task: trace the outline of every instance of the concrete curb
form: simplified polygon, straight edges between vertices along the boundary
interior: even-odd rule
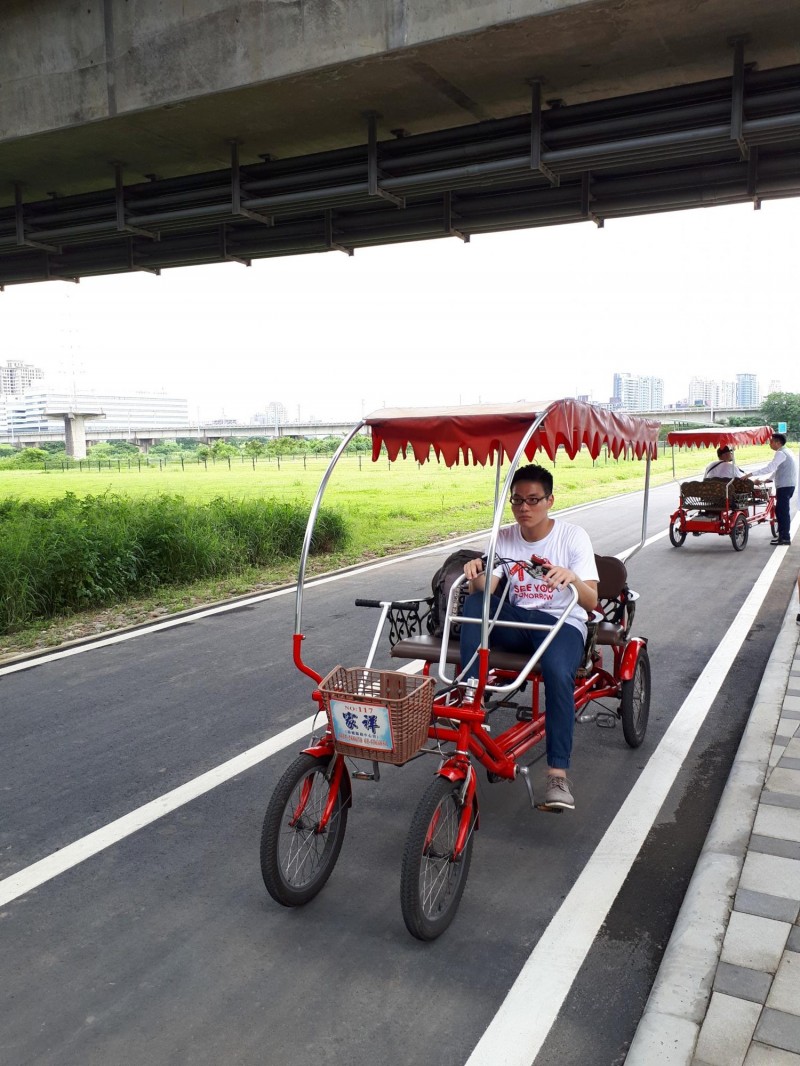
[[[792,596],[771,654],[727,782],[626,1060],[626,1066],[690,1066],[703,1020],[707,1012],[719,958],[767,770],[798,639],[796,598]]]

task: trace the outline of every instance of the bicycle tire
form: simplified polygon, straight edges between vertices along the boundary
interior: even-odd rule
[[[429,785],[416,810],[404,848],[401,876],[401,909],[406,926],[411,934],[419,940],[429,941],[437,938],[448,928],[456,914],[467,880],[472,853],[474,821],[474,809],[468,839],[458,860],[453,861],[452,854],[460,824],[462,809],[459,799],[461,784],[437,775]]]
[[[320,816],[326,805],[330,789],[326,773],[334,756],[317,757],[304,752],[292,762],[278,782],[266,811],[262,829],[260,855],[262,876],[268,893],[277,902],[288,907],[301,906],[317,895],[329,878],[339,856],[347,825],[348,807],[339,788],[329,823],[322,834],[316,831]],[[295,822],[295,816],[302,803],[304,808]]]
[[[620,712],[622,721],[624,739],[631,748],[638,748],[642,743],[645,736],[649,715],[651,684],[651,671],[648,653],[646,647],[641,647],[637,659],[632,679],[622,683]]]

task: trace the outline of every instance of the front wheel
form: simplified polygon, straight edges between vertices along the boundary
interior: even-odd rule
[[[651,683],[651,671],[647,649],[643,645],[640,649],[632,678],[622,683],[620,712],[622,721],[624,739],[630,747],[635,748],[640,746],[645,736],[649,714]]]
[[[686,531],[684,527],[684,521],[682,516],[678,514],[671,520],[669,528],[669,539],[674,547],[678,547],[682,546],[686,538]]]
[[[442,934],[453,920],[466,884],[472,852],[475,812],[471,810],[469,835],[461,853],[456,860],[453,855],[463,808],[460,801],[461,783],[455,783],[438,775],[430,784],[416,810],[406,842],[402,861],[401,884],[401,905],[404,921],[410,933],[418,939],[429,942]]]
[[[335,756],[317,757],[303,752],[287,769],[276,786],[266,812],[262,831],[260,853],[262,876],[268,892],[273,899],[287,907],[300,906],[312,899],[325,885],[336,863],[346,831],[348,808],[343,799],[341,787],[337,792],[329,821],[321,832],[319,826],[331,789],[328,770],[333,768]]]
[[[779,534],[779,529],[777,521],[773,519],[770,522],[770,528],[771,534],[773,538],[777,538]]]
[[[749,535],[749,526],[744,515],[740,513],[735,518],[730,534],[732,545],[735,551],[742,551],[745,547],[747,543]]]

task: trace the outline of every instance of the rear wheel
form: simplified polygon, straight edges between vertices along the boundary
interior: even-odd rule
[[[472,853],[475,810],[470,813],[470,832],[464,848],[456,860],[453,855],[462,813],[460,799],[461,783],[455,783],[438,775],[429,785],[415,813],[406,842],[402,861],[401,884],[401,905],[404,921],[410,933],[418,939],[428,941],[440,936],[453,920],[466,884]]]
[[[770,528],[771,534],[773,538],[777,538],[779,534],[779,528],[776,520],[770,520]]]
[[[646,647],[641,647],[631,680],[622,682],[620,710],[621,714],[624,738],[628,745],[633,748],[640,746],[645,736],[649,715],[651,683],[651,673],[648,653]]]
[[[337,793],[330,818],[323,831],[319,832],[319,823],[327,803],[331,786],[326,774],[335,756],[319,758],[304,752],[288,767],[275,788],[264,818],[260,852],[262,876],[268,892],[277,902],[290,907],[304,905],[320,891],[328,879],[338,858],[346,830],[348,809],[343,800],[341,787]]]
[[[740,513],[735,518],[730,534],[732,544],[735,551],[742,551],[745,547],[747,543],[749,535],[749,527],[746,519],[744,515]]]
[[[683,515],[677,514],[670,523],[669,530],[669,539],[674,547],[678,547],[682,546],[686,538],[686,531],[684,525]]]

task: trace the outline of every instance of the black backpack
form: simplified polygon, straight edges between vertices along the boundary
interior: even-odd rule
[[[458,577],[463,576],[464,566],[468,561],[482,556],[482,551],[464,548],[456,551],[449,556],[432,577],[432,599],[431,608],[427,618],[428,631],[435,636],[441,636],[443,632],[448,598],[452,585]],[[459,589],[459,593],[453,606],[453,613],[461,614],[468,591],[468,586],[465,582]],[[451,635],[458,636],[461,626],[454,622],[451,626]]]

